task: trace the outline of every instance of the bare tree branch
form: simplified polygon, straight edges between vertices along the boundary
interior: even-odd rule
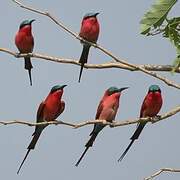
[[[81,41],[83,41],[87,43],[96,48],[97,48],[103,52],[107,55],[109,56],[117,62],[118,62],[127,66],[129,66],[135,69],[137,69],[142,72],[158,79],[162,81],[168,85],[174,87],[178,89],[180,89],[180,85],[173,82],[164,77],[159,75],[159,74],[152,72],[149,71],[140,66],[137,66],[133,64],[129,63],[125,60],[120,59],[115,56],[110,52],[101,46],[87,41],[78,36],[77,34],[70,30],[62,23],[50,14],[51,13],[41,11],[31,7],[23,5],[22,3],[17,0],[11,0],[14,2],[20,6],[20,7],[36,13],[43,15],[48,17],[59,26],[71,35],[75,37],[77,39]]]
[[[47,55],[43,55],[38,53],[35,53],[21,54],[8,50],[10,49],[0,48],[0,51],[11,55],[17,58],[30,57],[39,58],[39,59],[51,61],[59,63],[68,64],[79,65],[80,67],[80,63],[78,61],[78,60],[63,58],[55,57]],[[96,64],[85,64],[85,68],[93,69],[97,69],[114,68],[120,68],[126,70],[134,71],[138,71],[138,69],[137,68],[133,68],[126,65],[120,64],[122,63],[114,62],[108,62],[110,63]],[[149,71],[157,71],[166,72],[170,72],[172,71],[174,67],[171,65],[157,65],[149,64],[145,65],[141,64],[139,65],[135,65],[138,66],[142,67],[145,69]],[[180,67],[176,69],[177,74],[178,73],[180,73]]]
[[[68,29],[70,28],[65,27],[61,22],[57,20],[51,15],[47,12],[44,12],[31,7],[26,6],[24,5],[20,2],[16,0],[11,0],[14,2],[20,6],[20,7],[36,13],[43,15],[48,17],[59,26],[67,32],[76,38],[80,40],[80,39],[76,33],[75,33],[70,30]]]
[[[129,63],[124,60],[121,60],[116,57],[108,51],[105,49],[99,46],[97,47],[103,51],[103,52],[107,54],[115,60],[115,61],[131,67],[137,69],[142,72],[144,72],[144,73],[156,78],[164,82],[169,86],[176,87],[174,88],[180,89],[180,85],[173,82],[164,77],[159,75],[159,74],[152,72],[149,71],[143,68],[144,67],[137,66],[133,64]]]
[[[155,177],[159,176],[162,172],[180,172],[180,169],[164,168],[160,169],[160,170],[156,172],[152,175],[148,177],[144,178],[144,180],[151,180]]]
[[[149,122],[156,123],[162,120],[167,119],[167,118],[176,114],[179,112],[180,112],[180,106],[177,106],[168,112],[161,115],[157,117],[153,118],[147,117],[148,118],[143,118],[131,119],[123,121],[115,121],[111,123],[106,121],[107,120],[90,120],[78,123],[77,124],[65,122],[63,121],[53,120],[49,122],[33,123],[32,123],[25,121],[18,120],[6,121],[0,121],[0,124],[5,125],[17,124],[21,124],[30,126],[47,125],[64,125],[72,127],[76,129],[87,125],[95,124],[100,123],[105,125],[109,125],[111,127],[115,127],[124,126],[132,124],[135,124],[141,122]]]

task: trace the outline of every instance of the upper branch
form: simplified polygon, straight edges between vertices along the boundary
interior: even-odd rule
[[[9,50],[4,48],[0,48],[0,51],[3,52],[7,53],[17,58],[27,57],[33,57],[45,60],[53,61],[54,62],[68,64],[81,65],[78,61],[78,60],[69,59],[56,57],[51,56],[47,55],[43,55],[38,53],[36,53],[20,54]],[[93,69],[97,69],[114,68],[118,68],[126,70],[134,71],[138,71],[138,69],[137,68],[133,68],[123,64],[116,62],[108,62],[110,63],[96,64],[85,64],[84,67],[86,68]],[[149,71],[159,71],[170,72],[173,70],[173,66],[171,65],[155,65],[149,64],[145,65],[141,64],[139,65],[135,65],[138,66],[142,67],[145,69]],[[178,73],[180,73],[180,67],[176,69],[177,74]]]
[[[20,7],[31,11],[48,17],[59,26],[71,35],[75,37],[77,39],[81,41],[83,41],[87,43],[96,48],[97,48],[103,52],[107,55],[109,56],[117,62],[135,69],[137,69],[142,72],[158,79],[162,81],[168,85],[174,87],[178,89],[180,89],[180,85],[171,81],[164,77],[156,73],[152,72],[151,72],[147,70],[143,67],[139,66],[129,63],[125,60],[120,59],[112,54],[112,53],[99,45],[98,45],[94,43],[89,42],[85,40],[80,37],[75,33],[68,28],[62,23],[52,16],[50,13],[41,11],[34,8],[23,5],[22,3],[17,0],[11,0],[14,2],[20,6]]]

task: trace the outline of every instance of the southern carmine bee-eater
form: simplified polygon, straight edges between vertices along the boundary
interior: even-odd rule
[[[80,31],[79,36],[88,41],[93,42],[91,43],[96,43],[98,39],[100,29],[98,21],[97,16],[99,13],[87,13],[83,18],[81,25],[81,27]],[[83,69],[85,63],[87,63],[88,56],[90,48],[90,45],[82,42],[83,44],[83,48],[81,56],[79,60],[79,63],[81,63],[81,67],[79,77],[79,83],[80,81]]]
[[[15,43],[17,47],[21,54],[22,53],[32,53],[34,45],[34,39],[32,33],[32,22],[35,21],[34,19],[32,20],[24,20],[20,25],[18,32],[16,34],[15,39]],[[33,67],[31,63],[30,57],[25,57],[24,60],[25,60],[25,64],[24,68],[27,70],[28,70],[30,80],[30,84],[32,87],[32,83],[31,70]]]
[[[37,123],[44,122],[52,121],[54,120],[64,111],[65,107],[65,102],[62,100],[63,90],[67,85],[57,85],[53,87],[52,88],[49,94],[45,100],[40,104],[37,113]],[[30,151],[34,149],[37,142],[44,128],[48,126],[46,125],[35,126],[35,132],[32,134],[33,138],[28,147],[27,148],[28,150],[17,172],[17,174],[18,174],[28,155]]]
[[[140,118],[147,117],[156,117],[160,110],[162,106],[163,101],[162,98],[161,94],[161,90],[158,85],[151,85],[149,88],[147,95],[145,97],[141,107],[140,114]],[[134,133],[130,139],[131,139],[131,141],[129,145],[121,156],[118,160],[118,162],[122,160],[132,145],[135,140],[139,138],[139,136],[141,133],[147,122],[142,122],[140,123],[139,123]]]
[[[122,91],[128,88],[129,87],[125,87],[118,89],[120,88],[114,87],[110,87],[105,91],[104,95],[101,100],[98,107],[95,119],[100,120],[106,120],[107,122],[111,122],[114,120],[117,113],[118,107],[119,109],[119,104],[120,96]],[[78,161],[77,160],[76,166],[78,166],[80,162],[89,148],[92,147],[95,140],[100,131],[105,127],[105,125],[99,124],[95,124],[93,129],[89,136],[91,136],[89,140],[86,144],[85,147],[86,147],[85,150]]]

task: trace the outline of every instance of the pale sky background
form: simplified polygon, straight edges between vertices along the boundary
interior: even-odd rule
[[[113,128],[106,127],[99,135],[94,144],[77,169],[74,165],[83,151],[93,126],[87,126],[76,130],[65,126],[49,126],[43,133],[34,151],[30,153],[19,175],[16,172],[25,154],[35,127],[19,125],[1,126],[0,131],[0,179],[13,180],[51,179],[78,180],[106,179],[140,180],[150,175],[157,170],[164,167],[180,168],[180,115],[178,114],[168,119],[154,125],[148,124],[145,128],[138,141],[136,141],[122,162],[118,164],[117,160],[130,142],[130,138],[135,129],[136,125]],[[119,69],[91,70],[84,70],[80,84],[77,82],[80,66],[54,63],[33,58],[33,86],[30,88],[28,75],[24,68],[24,61],[15,58],[5,53],[0,53],[0,63],[1,71],[0,80],[1,84],[0,103],[1,115],[0,120],[6,121],[17,119],[31,122],[35,121],[37,109],[40,103],[48,94],[52,86],[59,84],[67,84],[63,98],[66,103],[66,109],[59,119],[70,122],[77,123],[85,120],[94,119],[99,101],[106,89],[111,86],[116,86],[120,87],[129,86],[130,88],[122,94],[118,113],[116,119],[119,121],[139,116],[140,107],[150,85],[157,84],[161,87],[164,103],[160,113],[168,111],[179,104],[179,93],[177,89],[170,87],[158,80],[139,72],[131,72]],[[101,12],[98,18],[101,26],[101,30],[98,42],[119,57],[126,59],[131,63],[148,64],[171,64],[175,56],[175,50],[168,40],[164,39],[160,36],[154,37],[145,37],[139,34],[139,22],[143,15],[154,1],[152,0],[126,1],[78,0],[74,1],[68,0],[57,1],[40,0],[22,1],[43,10],[47,10],[59,19],[73,31],[79,32],[81,20],[85,13],[93,11]],[[33,24],[33,33],[35,40],[34,52],[61,57],[78,59],[82,51],[82,47],[78,40],[74,39],[47,18],[20,8],[10,0],[1,0],[0,9],[1,24],[0,33],[0,46],[17,52],[14,42],[14,37],[20,23],[26,19],[37,19]],[[97,49],[91,48],[88,63],[104,63],[112,60]],[[176,180],[180,178],[180,174],[168,174],[164,173],[156,179],[161,180]],[[180,3],[179,1],[172,10],[170,15],[179,17]],[[172,75],[168,73],[160,73],[180,84],[179,75]]]

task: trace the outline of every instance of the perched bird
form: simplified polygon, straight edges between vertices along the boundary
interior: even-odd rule
[[[162,106],[163,101],[162,98],[161,94],[161,90],[158,85],[151,85],[149,88],[148,92],[142,104],[140,114],[140,118],[147,117],[156,117],[159,112]],[[143,122],[139,123],[134,133],[130,139],[131,139],[131,141],[129,145],[121,156],[118,160],[118,162],[122,160],[132,145],[135,140],[139,138],[139,136],[141,133],[143,129],[147,122]]]
[[[100,29],[98,21],[96,16],[100,13],[87,13],[83,18],[81,25],[81,27],[79,35],[81,37],[84,39],[93,43],[96,43],[98,39]],[[80,58],[79,63],[81,63],[81,67],[79,77],[79,83],[80,81],[83,69],[85,63],[87,63],[88,56],[90,47],[90,45],[86,43],[82,42],[80,43],[83,43],[83,50]]]
[[[68,85],[61,85],[63,86],[57,85],[53,87],[52,88],[49,94],[45,100],[39,106],[37,113],[37,123],[44,122],[52,121],[54,120],[64,111],[65,107],[65,103],[62,99],[63,92],[63,88],[67,86]],[[28,150],[17,172],[17,174],[18,174],[28,155],[30,151],[30,150],[34,149],[37,142],[44,128],[48,126],[46,125],[35,126],[35,132],[32,134],[33,138],[28,147],[27,148]]]
[[[116,87],[111,87],[105,91],[104,95],[101,100],[98,107],[95,119],[99,120],[105,120],[109,122],[111,122],[114,120],[117,113],[117,111],[119,107],[119,102],[120,96],[122,91],[128,88],[128,87],[121,88],[119,89]],[[91,148],[96,138],[99,133],[105,126],[106,125],[99,124],[95,124],[93,130],[90,134],[90,136],[91,136],[89,140],[86,144],[85,146],[86,148],[85,150],[78,161],[77,160],[76,166],[78,166],[80,162],[89,148],[90,146]]]
[[[20,25],[19,30],[16,34],[15,39],[15,43],[17,47],[21,54],[22,53],[31,53],[33,51],[34,43],[34,39],[31,31],[32,27],[32,22],[35,21],[34,19],[32,20],[24,20]],[[28,70],[30,81],[30,85],[32,86],[31,70],[33,67],[31,63],[30,57],[25,57],[24,60],[25,60],[25,64],[24,68],[27,70]]]

